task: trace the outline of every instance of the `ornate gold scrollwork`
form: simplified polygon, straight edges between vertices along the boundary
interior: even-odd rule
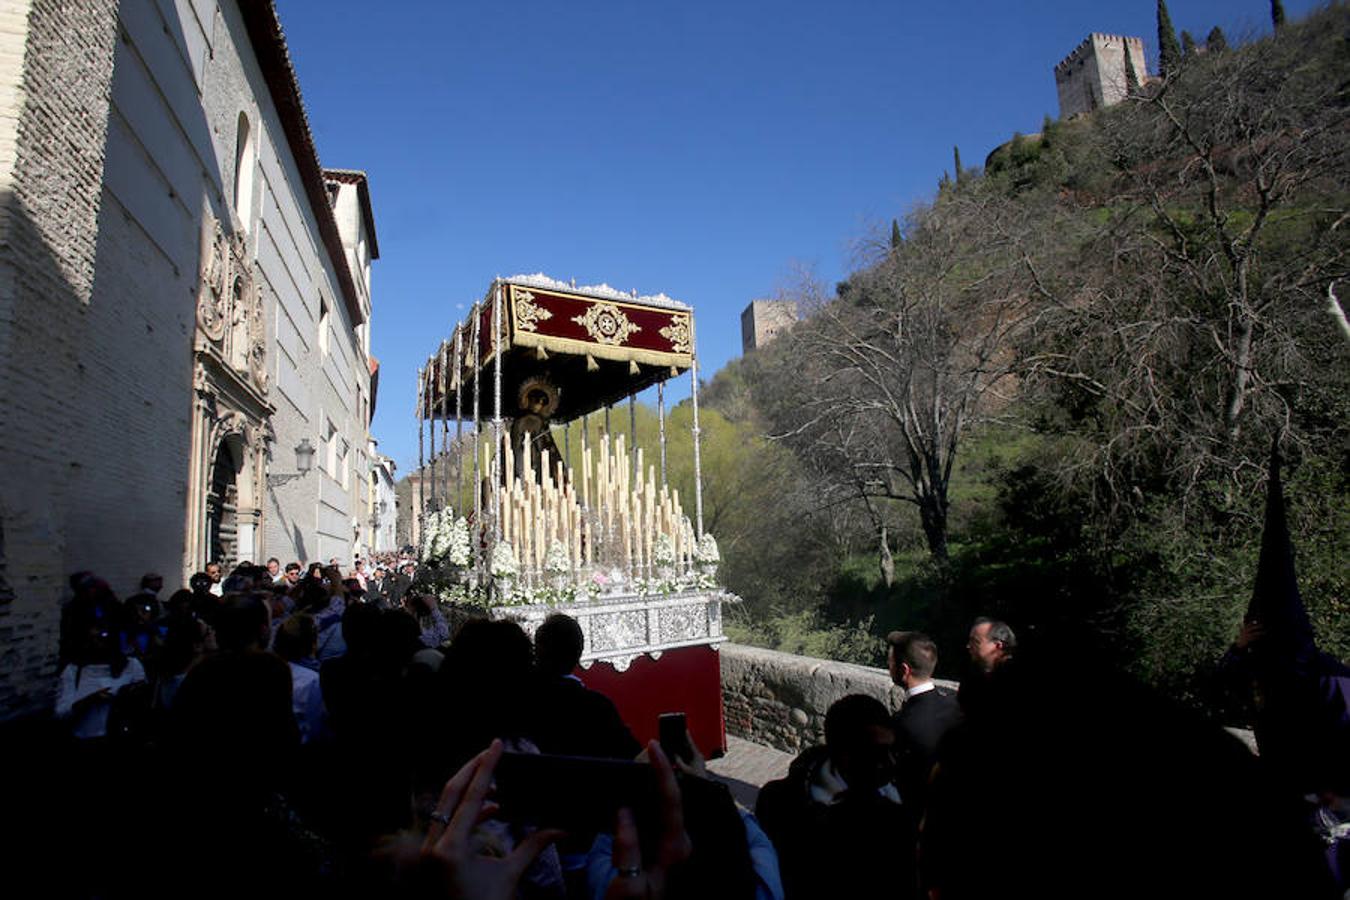
[[[618,306],[608,303],[593,303],[583,315],[573,317],[572,321],[583,326],[592,339],[600,343],[615,345],[623,345],[631,334],[641,331],[640,327],[630,321]]]
[[[536,332],[538,328],[538,322],[552,318],[553,313],[534,302],[536,296],[527,290],[513,291],[514,297],[514,312],[517,328],[522,331]]]
[[[678,353],[690,352],[691,346],[690,315],[686,314],[675,314],[671,320],[671,324],[661,328],[658,333],[670,341],[672,351]]]

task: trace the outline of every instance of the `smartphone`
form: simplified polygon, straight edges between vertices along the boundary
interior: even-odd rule
[[[500,806],[498,817],[506,821],[545,827],[560,828],[574,834],[608,831],[614,827],[616,812],[622,807],[630,807],[639,824],[655,822],[658,811],[659,793],[655,773],[649,764],[609,759],[506,752],[496,766],[494,800]]]
[[[694,754],[688,738],[686,715],[682,712],[662,713],[658,719],[658,734],[662,749],[671,760],[678,758],[692,764]]]

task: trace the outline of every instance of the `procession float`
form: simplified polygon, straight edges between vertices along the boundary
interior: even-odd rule
[[[442,601],[457,607],[476,606],[494,618],[514,618],[530,633],[553,612],[564,612],[579,621],[585,640],[581,675],[586,684],[610,697],[639,741],[656,737],[659,713],[684,711],[694,741],[710,757],[726,749],[717,648],[723,640],[722,605],[737,600],[717,583],[718,547],[703,527],[698,414],[698,368],[692,307],[666,297],[622,293],[605,285],[581,287],[533,275],[496,279],[484,297],[426,361],[418,376],[419,475],[415,496],[423,577]],[[667,477],[666,382],[687,374],[691,383],[693,515]],[[658,427],[656,447],[638,446],[636,396],[655,386]],[[627,428],[616,406],[627,403]]]

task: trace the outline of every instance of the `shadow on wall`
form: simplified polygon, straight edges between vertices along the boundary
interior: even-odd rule
[[[65,278],[63,265],[17,193],[0,192],[0,363],[0,513],[0,674],[0,720],[49,708],[54,694],[60,611],[68,570],[68,524],[72,511],[73,486],[78,484],[83,464],[72,448],[89,441],[92,423],[82,421],[80,394],[87,384],[88,367],[79,354],[88,295]]]
[[[0,564],[0,720],[51,707],[61,606],[71,570],[93,569],[124,596],[147,570],[164,574],[171,590],[181,574],[192,392],[192,343],[203,209],[221,207],[222,174],[205,109],[197,102],[176,104],[169,137],[150,120],[147,144],[132,125],[151,116],[170,117],[167,92],[153,80],[185,77],[163,62],[187,44],[182,23],[155,5],[111,3],[34,4],[28,18],[10,190],[0,193],[0,442],[0,522],[5,538]],[[154,154],[186,149],[195,161],[175,183]],[[143,46],[117,40],[121,29]],[[147,91],[156,103],[132,103]],[[163,60],[145,55],[151,43]]]

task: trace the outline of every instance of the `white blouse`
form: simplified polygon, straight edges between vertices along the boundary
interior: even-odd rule
[[[147,680],[141,662],[133,658],[128,660],[119,676],[113,678],[110,666],[105,664],[86,665],[82,669],[74,664],[67,665],[61,672],[56,708],[58,718],[71,720],[71,732],[77,738],[84,739],[106,736],[111,699],[90,703],[77,712],[74,708],[75,703],[105,688],[115,695],[120,689],[130,684]]]

